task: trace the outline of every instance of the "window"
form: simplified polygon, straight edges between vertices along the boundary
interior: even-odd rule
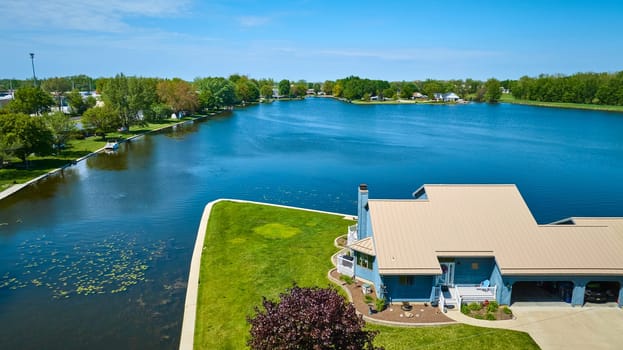
[[[408,286],[413,285],[413,276],[399,276],[399,284],[402,285]]]
[[[357,256],[357,265],[367,269],[372,269],[373,267],[373,257],[362,253],[358,253]]]
[[[471,269],[474,270],[478,270],[479,268],[479,263],[477,262],[472,262],[471,265]]]

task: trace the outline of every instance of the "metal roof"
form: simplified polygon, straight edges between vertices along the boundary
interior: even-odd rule
[[[348,246],[350,248],[356,251],[369,255],[374,256],[376,255],[374,247],[373,239],[372,237],[368,237],[354,242]]]
[[[426,199],[400,200],[368,200],[370,216],[380,274],[441,274],[438,257],[494,257],[502,273],[508,275],[559,275],[563,274],[623,275],[623,218],[574,218],[575,225],[538,225],[515,185],[425,185]]]

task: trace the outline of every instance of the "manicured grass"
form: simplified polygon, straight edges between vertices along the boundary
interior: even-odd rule
[[[375,340],[375,346],[383,346],[387,349],[397,350],[418,349],[485,349],[489,350],[498,349],[505,350],[522,349],[540,349],[534,340],[526,333],[508,330],[477,327],[463,324],[442,326],[406,328],[368,325],[368,329],[380,331]]]
[[[13,165],[6,168],[0,169],[0,191],[4,190],[15,183],[23,183],[70,163],[79,158],[87,155],[103,147],[107,142],[101,138],[93,136],[81,140],[75,139],[70,140],[60,154],[43,157],[28,157],[29,163],[28,169],[22,165],[19,159],[12,159]],[[123,140],[136,135],[142,134],[173,125],[180,122],[180,120],[168,119],[155,123],[150,123],[145,126],[136,126],[131,128],[129,132],[125,133],[110,133],[106,135],[107,139],[116,139]],[[188,120],[195,119],[194,117],[188,117],[183,120]]]
[[[569,103],[555,102],[545,102],[526,100],[515,99],[511,94],[503,94],[500,100],[502,102],[517,104],[545,107],[575,109],[593,110],[613,112],[623,112],[623,106],[600,105],[590,104]]]
[[[245,316],[254,314],[254,307],[261,304],[262,296],[274,299],[294,282],[302,286],[325,286],[329,284],[326,275],[331,266],[330,257],[337,249],[333,245],[334,239],[344,233],[353,222],[338,216],[261,205],[230,202],[220,202],[214,206],[206,233],[201,264],[200,280],[194,349],[244,349],[249,330]],[[482,328],[459,324],[450,326],[409,328],[368,325],[370,329],[381,331],[374,344],[390,349],[432,348],[437,349],[539,349],[527,333],[504,330]]]
[[[261,205],[231,202],[219,202],[213,208],[207,230],[202,256],[195,336],[195,349],[245,349],[249,329],[245,318],[254,314],[254,307],[261,304],[262,296],[275,299],[295,282],[300,286],[328,286],[329,282],[326,276],[332,265],[329,257],[337,251],[332,240],[348,231],[347,227],[354,223],[339,216]]]

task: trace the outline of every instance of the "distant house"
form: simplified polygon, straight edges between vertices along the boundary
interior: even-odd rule
[[[358,223],[348,228],[348,247],[353,258],[355,278],[373,287],[376,295],[392,302],[429,302],[458,307],[463,303],[474,301],[496,300],[502,305],[524,300],[565,303],[569,305],[581,305],[596,298],[590,289],[597,285],[601,287],[600,301],[617,303],[620,308],[623,304],[623,217],[569,218],[549,224],[537,223],[515,185],[424,185],[414,192],[413,199],[391,200],[369,199],[367,185],[361,184],[358,193]]]
[[[419,92],[414,92],[412,96],[412,99],[419,99],[424,100],[428,99],[428,96],[423,94]]]
[[[442,100],[445,102],[457,102],[460,98],[459,96],[452,92],[450,92],[442,95]]]
[[[442,101],[443,99],[443,95],[445,94],[439,93],[433,93],[433,99],[436,101]]]
[[[316,91],[313,89],[307,89],[306,91],[306,95],[316,95]]]

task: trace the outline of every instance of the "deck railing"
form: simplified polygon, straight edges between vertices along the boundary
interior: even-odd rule
[[[347,244],[349,245],[353,243],[358,240],[357,224],[353,225],[351,225],[348,227],[348,231]]]

